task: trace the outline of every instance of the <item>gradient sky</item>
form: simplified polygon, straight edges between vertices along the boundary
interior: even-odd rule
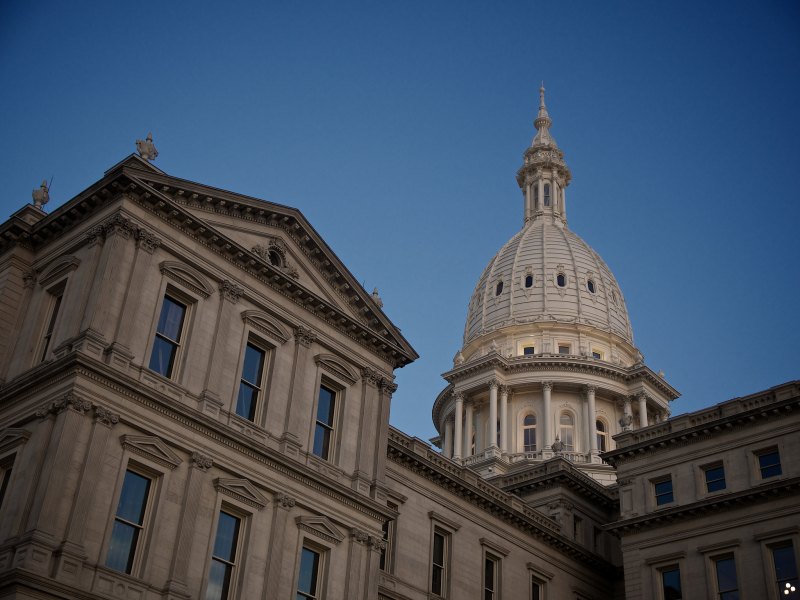
[[[152,131],[160,154],[155,164],[169,174],[300,208],[367,290],[378,286],[388,313],[422,357],[399,372],[391,423],[424,439],[435,434],[429,411],[461,342],[469,297],[486,263],[522,225],[522,200],[514,176],[533,134],[539,83],[544,79],[554,134],[574,175],[568,191],[570,226],[608,262],[624,292],[637,343],[651,369],[661,370],[682,395],[673,405],[673,413],[690,411],[799,377],[800,285],[798,230],[800,200],[800,4],[794,1],[658,2],[430,2],[27,2],[7,0],[0,3],[0,113],[2,117],[0,220],[25,204],[42,179],[54,177],[49,211],[101,178],[103,171],[134,150],[134,141]]]

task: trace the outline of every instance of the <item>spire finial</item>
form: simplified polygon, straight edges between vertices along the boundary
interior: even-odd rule
[[[534,140],[534,144],[548,141],[554,142],[549,134],[549,128],[552,123],[545,104],[545,90],[543,80],[539,90],[540,100],[538,115],[534,122],[535,127],[538,132]]]

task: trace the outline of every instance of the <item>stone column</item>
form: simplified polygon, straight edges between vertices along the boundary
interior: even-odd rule
[[[262,596],[262,600],[269,600],[276,597],[282,585],[281,578],[283,570],[283,561],[287,554],[284,544],[286,527],[290,512],[296,503],[295,499],[283,493],[275,493],[273,500],[273,516],[269,542],[266,569],[266,582]]]
[[[500,396],[500,448],[503,453],[508,452],[508,437],[507,410],[509,387],[503,384],[500,388],[501,395]]]
[[[377,597],[379,578],[380,557],[382,552],[386,549],[386,541],[381,537],[370,535],[368,541],[369,548],[367,566],[367,577],[365,593],[361,600],[371,600]]]
[[[465,420],[465,432],[463,456],[467,457],[472,455],[473,424],[474,416],[474,402],[471,400],[466,403]]]
[[[640,428],[646,427],[648,426],[647,409],[647,396],[644,392],[640,392],[637,396],[639,404],[639,412]]]
[[[453,453],[453,422],[449,418],[445,421],[444,428],[444,436],[442,445],[442,449],[445,456],[452,459]]]
[[[538,209],[541,210],[544,208],[544,181],[542,177],[540,177],[537,183],[538,187],[538,196],[539,198]]]
[[[551,398],[552,382],[542,382],[543,390],[543,448],[550,449],[552,445],[552,427]]]
[[[345,581],[345,598],[364,598],[366,591],[366,583],[369,578],[369,560],[368,549],[370,537],[368,533],[357,528],[351,528],[348,552],[348,560],[347,573]]]
[[[454,394],[455,402],[455,407],[454,424],[455,426],[453,459],[460,459],[462,456],[463,441],[462,440],[463,414],[463,394],[459,392]]]
[[[589,417],[590,421],[589,426],[590,436],[590,450],[592,454],[597,454],[598,450],[597,445],[596,416],[595,386],[591,385],[587,385],[585,388],[587,398]]]
[[[497,423],[498,409],[497,405],[498,395],[498,388],[499,384],[495,379],[489,382],[490,399],[489,414],[489,434],[491,443],[487,445],[497,447]]]
[[[166,588],[170,593],[182,596],[189,597],[187,585],[188,563],[191,550],[194,544],[195,532],[197,525],[200,502],[202,495],[202,484],[206,474],[213,464],[212,459],[198,452],[192,452],[190,460],[181,511],[179,518],[169,577]]]

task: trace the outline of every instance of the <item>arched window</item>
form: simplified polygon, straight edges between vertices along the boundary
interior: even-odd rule
[[[591,279],[590,278],[587,282],[587,288],[590,293],[594,294],[596,291],[595,282]]]
[[[496,288],[496,296],[498,296],[502,293],[503,289],[503,282],[501,281],[497,283]]]
[[[536,419],[535,415],[529,414],[524,417],[523,424],[523,452],[532,452],[537,450],[536,439]]]
[[[544,206],[548,208],[551,204],[550,184],[544,184]]]
[[[608,438],[609,434],[608,429],[606,425],[601,419],[596,420],[597,443],[597,447],[599,451],[604,452],[609,449],[608,442]]]
[[[562,272],[558,272],[556,280],[559,287],[566,287],[566,275]]]
[[[529,288],[533,287],[534,279],[533,275],[529,274],[525,276],[524,284],[525,288]]]
[[[537,182],[535,185],[534,183],[534,205],[535,209],[539,210],[539,187]]]
[[[566,412],[563,412],[560,417],[560,440],[564,445],[564,451],[574,451],[574,421],[572,415]]]

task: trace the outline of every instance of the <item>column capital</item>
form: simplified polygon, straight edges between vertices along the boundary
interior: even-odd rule
[[[95,417],[95,421],[111,428],[119,422],[119,415],[102,406],[94,405]]]
[[[352,539],[356,542],[360,544],[365,545],[369,542],[370,537],[367,532],[357,528],[351,528],[350,532]]]
[[[301,325],[295,328],[295,338],[296,342],[308,348],[316,339],[316,333],[310,329]]]
[[[209,457],[198,452],[194,451],[191,455],[190,460],[190,464],[192,468],[195,468],[201,471],[206,472],[213,466],[213,460]]]
[[[545,381],[541,382],[543,389],[547,391],[551,391],[553,387],[553,383],[550,381]]]
[[[511,387],[505,384],[500,384],[499,388],[501,395],[509,395],[511,392]]]
[[[221,282],[219,286],[219,291],[222,298],[229,301],[235,305],[244,293],[244,289],[235,282],[227,279]]]
[[[489,382],[488,384],[490,389],[497,389],[500,385],[499,381],[495,378],[492,378]]]
[[[297,501],[292,497],[284,493],[280,492],[274,495],[274,499],[275,505],[287,511],[294,507]]]
[[[465,398],[465,396],[463,392],[459,391],[457,392],[453,392],[453,397],[456,402],[463,402]]]
[[[596,386],[591,384],[587,384],[585,385],[584,386],[584,391],[587,395],[591,394],[593,395],[596,391]]]
[[[639,392],[634,396],[640,401],[644,400],[645,402],[649,397],[646,392],[642,391]]]

